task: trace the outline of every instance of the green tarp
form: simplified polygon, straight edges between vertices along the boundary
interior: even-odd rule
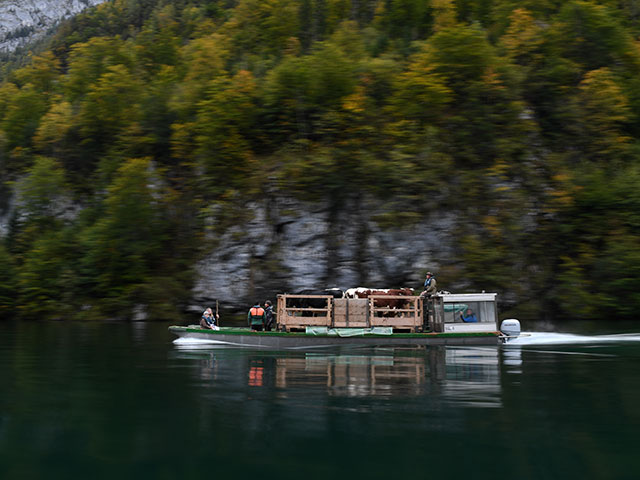
[[[305,330],[307,335],[313,335],[334,336],[345,337],[369,335],[392,335],[393,331],[392,327],[355,328],[335,328],[331,329],[327,327],[307,326]]]

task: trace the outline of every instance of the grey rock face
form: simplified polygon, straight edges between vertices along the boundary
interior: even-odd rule
[[[373,219],[382,211],[370,201],[333,212],[327,207],[280,198],[264,203],[247,206],[253,214],[253,220],[226,231],[219,239],[218,247],[197,266],[198,277],[193,294],[197,303],[210,304],[218,299],[231,309],[240,309],[257,300],[274,299],[275,294],[311,288],[347,288],[361,286],[384,287],[421,287],[424,272],[451,261],[451,231],[456,220],[455,216],[439,212],[417,224],[390,230],[381,229]]]
[[[12,51],[19,47],[31,42],[40,37],[61,20],[77,14],[85,9],[102,3],[107,0],[0,0],[0,51]]]

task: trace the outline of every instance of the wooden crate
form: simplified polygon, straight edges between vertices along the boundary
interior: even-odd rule
[[[304,295],[282,294],[277,296],[277,329],[288,331],[295,330],[301,330],[308,326],[322,326],[331,327],[333,312],[333,297],[329,295]],[[299,307],[292,307],[288,301],[292,299],[324,299],[327,305],[323,308]]]
[[[359,298],[353,299],[343,298],[334,300],[334,321],[333,326],[336,328],[365,328],[369,326],[369,301],[365,298]]]
[[[412,332],[418,332],[423,330],[424,323],[422,309],[422,298],[415,296],[398,296],[372,295],[368,297],[369,305],[369,321],[371,326],[384,326],[402,330],[408,330]],[[397,301],[401,304],[401,308],[392,308],[384,305],[390,301]]]

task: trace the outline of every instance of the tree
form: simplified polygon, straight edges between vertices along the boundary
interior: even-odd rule
[[[512,161],[522,154],[525,140],[532,127],[524,114],[525,106],[518,94],[514,68],[499,58],[496,51],[488,42],[483,32],[476,27],[459,26],[440,30],[424,43],[420,52],[411,57],[408,71],[400,76],[394,96],[394,102],[399,109],[397,113],[408,119],[417,118],[421,123],[437,127],[442,134],[441,142],[457,161],[459,166],[470,167],[488,166],[497,158]],[[412,97],[425,103],[411,103]]]
[[[96,37],[84,43],[76,43],[71,49],[68,62],[67,73],[64,83],[64,88],[70,102],[74,103],[88,93],[91,86],[97,83],[101,76],[108,72],[108,68],[120,65],[128,68],[132,66],[134,57],[122,40],[117,37]]]
[[[601,165],[614,164],[628,153],[631,139],[626,133],[625,127],[629,124],[630,118],[629,103],[621,88],[617,83],[613,74],[607,67],[586,73],[578,88],[578,92],[575,99],[576,113],[574,127],[576,134],[576,143],[581,144],[583,149],[582,154],[590,160],[597,160]]]
[[[393,38],[400,38],[407,43],[418,40],[423,40],[431,33],[433,26],[433,13],[434,8],[431,2],[427,2],[422,0],[391,0],[386,2],[382,2],[377,12],[374,24],[386,33]]]
[[[352,93],[356,82],[356,66],[340,48],[330,43],[322,43],[309,55],[299,57],[288,56],[269,73],[265,81],[264,92],[265,114],[269,123],[267,131],[269,136],[275,135],[280,140],[309,139],[315,136],[316,122],[325,112],[340,106],[344,97]]]
[[[34,135],[34,145],[42,154],[53,157],[61,161],[63,161],[73,154],[72,138],[75,121],[72,105],[68,101],[60,100],[52,104],[49,110],[42,118],[39,126]]]
[[[112,184],[108,187],[103,212],[96,223],[88,228],[80,237],[86,252],[81,262],[82,272],[88,287],[87,298],[91,301],[96,301],[105,315],[130,316],[136,304],[148,305],[153,300],[144,296],[145,285],[153,279],[154,272],[164,255],[165,230],[161,213],[162,192],[159,179],[153,171],[150,159],[130,159],[119,168]]]
[[[89,89],[82,103],[80,115],[80,132],[83,137],[84,141],[103,148],[115,139],[119,133],[130,124],[139,120],[139,108],[138,103],[143,90],[142,86],[132,74],[122,65],[115,65],[108,68]]]
[[[205,98],[198,103],[195,133],[197,161],[204,167],[206,177],[203,182],[208,190],[219,193],[229,188],[242,188],[250,174],[251,149],[246,138],[256,116],[255,95],[255,82],[250,72],[241,71],[232,78],[218,77],[211,82]]]
[[[452,102],[454,94],[453,90],[447,86],[447,78],[435,70],[439,67],[433,60],[428,50],[428,48],[413,56],[407,70],[396,77],[394,88],[394,94],[391,98],[391,102],[394,108],[394,113],[406,121],[414,121],[421,125],[436,123],[442,116],[447,105]]]
[[[515,62],[521,65],[528,65],[534,60],[532,58],[539,49],[544,41],[543,35],[543,29],[539,26],[531,12],[523,8],[518,8],[512,12],[509,18],[509,25],[505,33],[500,39],[506,50],[509,57]]]
[[[638,73],[638,56],[631,37],[624,30],[609,8],[594,2],[577,0],[566,2],[560,10],[547,34],[549,49],[547,55],[561,56],[580,66],[583,71],[595,70],[612,65],[619,65],[620,68]]]
[[[289,38],[297,36],[299,32],[299,11],[298,2],[293,0],[240,0],[233,10],[231,17],[220,30],[224,35],[230,38],[236,52],[236,58],[243,57],[253,54],[276,55],[283,51]]]
[[[26,178],[18,185],[18,197],[19,207],[25,222],[29,224],[36,224],[41,228],[51,224],[62,217],[68,205],[67,186],[63,169],[60,164],[51,158],[43,157],[37,157],[34,163],[27,172]]]
[[[23,262],[17,269],[17,284],[18,296],[17,303],[22,316],[29,318],[47,318],[62,319],[73,314],[73,307],[75,303],[74,275],[72,269],[74,257],[73,241],[66,231],[49,231],[38,234],[29,249],[23,256]]]
[[[0,244],[0,319],[9,318],[13,315],[16,302],[15,300],[16,290],[15,269],[13,259],[4,246],[5,245]]]
[[[20,150],[30,150],[32,143],[32,139],[39,125],[40,119],[48,109],[48,104],[46,96],[29,83],[22,88],[14,91],[16,95],[6,99],[4,114],[0,123],[0,130],[2,134],[5,154],[7,158],[6,163],[7,168],[14,171],[26,165],[20,165]],[[12,90],[9,86],[6,91]]]

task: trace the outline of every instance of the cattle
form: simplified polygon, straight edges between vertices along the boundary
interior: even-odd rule
[[[355,288],[350,288],[344,292],[346,298],[367,298],[371,295],[378,295],[401,296],[413,296],[414,292],[415,291],[411,288],[389,289],[385,289],[362,287]]]
[[[345,291],[345,298],[367,298],[372,295],[379,296],[413,296],[414,292],[412,288],[388,289],[371,288],[363,287],[356,288],[352,288]],[[408,302],[402,299],[390,298],[388,299],[376,299],[375,303],[375,307],[381,308],[402,309],[407,308]]]

